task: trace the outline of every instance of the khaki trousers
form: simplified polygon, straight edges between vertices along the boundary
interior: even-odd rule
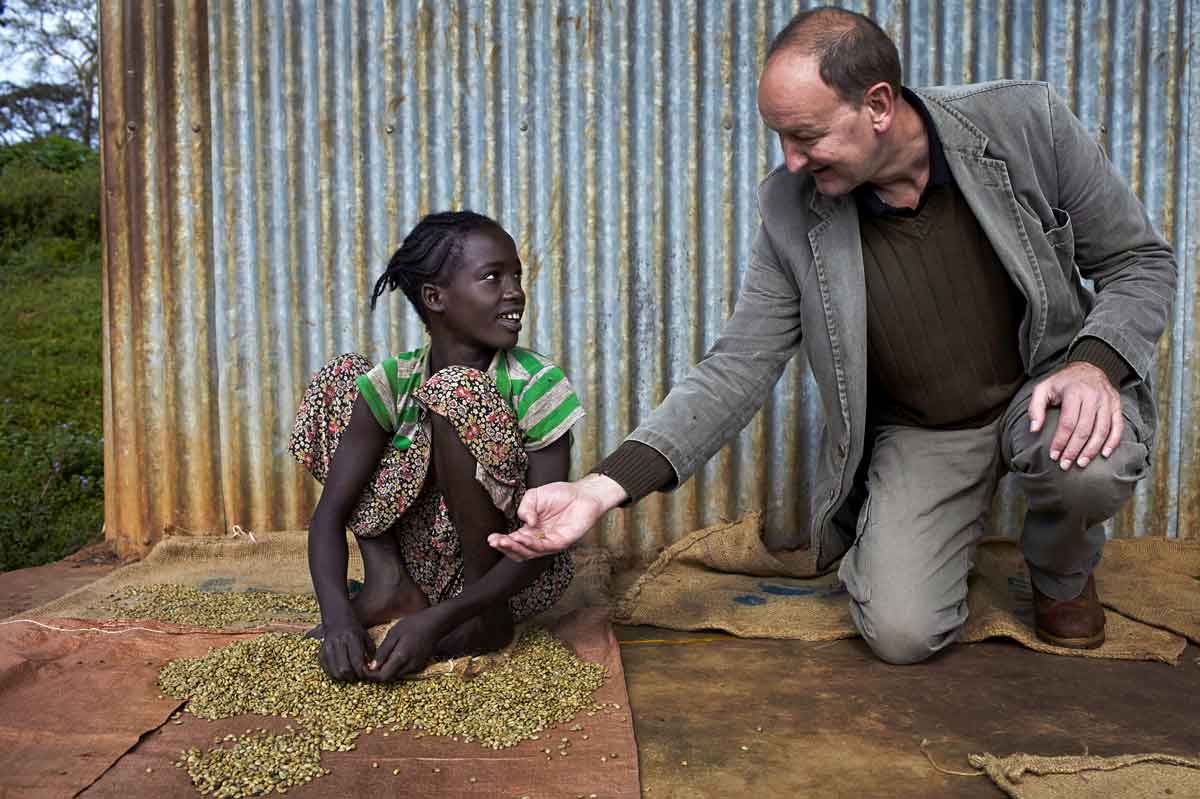
[[[1012,471],[1029,501],[1020,543],[1034,584],[1043,594],[1063,600],[1077,596],[1100,559],[1105,537],[1102,525],[1131,497],[1136,482],[1148,473],[1149,457],[1132,393],[1121,394],[1126,427],[1120,444],[1107,459],[1099,455],[1086,467],[1064,471],[1049,457],[1049,446],[1058,422],[1058,408],[1050,409],[1041,432],[1030,433],[1028,408],[1035,381],[1029,381],[1019,390],[1003,416],[983,428],[950,431],[886,425],[878,428],[866,480],[867,497],[857,519],[855,543],[844,556],[839,573],[849,592],[851,617],[866,641],[883,661],[900,664],[920,662],[954,641],[967,617],[967,577],[1002,470]]]

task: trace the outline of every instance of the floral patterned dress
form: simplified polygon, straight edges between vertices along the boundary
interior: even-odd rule
[[[523,428],[512,400],[502,396],[493,375],[466,367],[452,365],[413,385],[410,401],[419,423],[406,425],[403,446],[389,447],[362,493],[348,525],[356,536],[367,538],[388,534],[397,536],[405,568],[433,605],[459,594],[463,588],[463,561],[460,543],[440,489],[424,484],[431,460],[431,437],[427,414],[436,413],[450,422],[477,463],[476,476],[508,521],[507,533],[521,525],[515,514],[526,488],[528,433],[538,422],[533,418]],[[359,379],[372,369],[370,362],[358,353],[337,356],[316,373],[306,390],[295,420],[289,451],[322,484],[363,383]],[[569,551],[557,554],[551,567],[509,601],[513,617],[519,621],[549,608],[564,592],[574,573]],[[569,424],[558,426],[557,434],[562,436],[583,413],[581,409],[570,414]],[[538,448],[552,442],[539,439]]]

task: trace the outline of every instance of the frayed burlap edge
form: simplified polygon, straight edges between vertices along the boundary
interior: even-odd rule
[[[1088,771],[1111,771],[1139,764],[1152,764],[1200,770],[1200,760],[1164,754],[1142,754],[1102,757],[1089,755],[1052,757],[1019,753],[1004,757],[999,757],[989,753],[969,755],[968,760],[972,766],[983,771],[1004,793],[1013,799],[1022,799],[1021,785],[1027,776],[1040,777],[1054,775],[1079,774]]]

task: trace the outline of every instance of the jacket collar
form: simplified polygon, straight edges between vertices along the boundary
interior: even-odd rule
[[[948,104],[942,101],[938,95],[926,89],[917,89],[913,91],[925,103],[926,109],[936,128],[944,149],[958,151],[982,157],[988,143],[988,137],[964,116]]]

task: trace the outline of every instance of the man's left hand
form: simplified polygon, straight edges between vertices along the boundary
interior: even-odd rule
[[[1107,459],[1120,442],[1124,425],[1120,396],[1101,369],[1087,362],[1080,361],[1071,363],[1037,384],[1033,392],[1029,408],[1032,433],[1042,429],[1048,406],[1060,406],[1059,422],[1050,446],[1050,456],[1065,471],[1075,464],[1084,469],[1098,453]]]

